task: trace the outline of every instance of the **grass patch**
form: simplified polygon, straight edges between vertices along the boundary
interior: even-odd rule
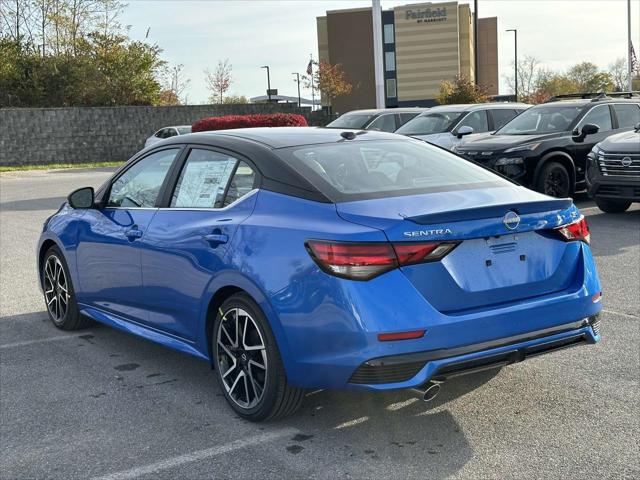
[[[0,173],[5,172],[37,170],[62,169],[69,169],[90,168],[113,167],[117,167],[123,164],[124,162],[113,161],[115,162],[96,162],[74,163],[57,163],[51,164],[29,165],[20,165],[0,166]]]

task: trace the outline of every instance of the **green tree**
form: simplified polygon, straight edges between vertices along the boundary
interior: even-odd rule
[[[223,98],[223,104],[249,104],[250,102],[248,98],[246,96],[242,95],[230,95]]]
[[[582,62],[570,68],[567,72],[566,77],[577,85],[578,90],[582,92],[604,92],[614,90],[615,86],[611,74],[606,72],[601,72],[597,66],[590,62]]]
[[[481,103],[488,101],[488,96],[485,88],[477,85],[462,75],[457,75],[454,81],[445,80],[440,83],[440,92],[436,100],[441,104]]]

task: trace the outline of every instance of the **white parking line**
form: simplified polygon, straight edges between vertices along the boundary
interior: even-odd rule
[[[76,339],[80,337],[80,335],[69,334],[69,335],[58,336],[39,339],[29,340],[0,345],[0,349],[5,349],[30,345],[34,344],[50,342],[64,340],[72,339]]]
[[[93,478],[93,480],[119,480],[134,479],[144,475],[149,475],[186,464],[195,462],[218,456],[227,453],[299,433],[299,430],[292,428],[287,428],[259,435],[246,439],[237,440],[227,444],[170,458],[146,465]]]
[[[640,318],[636,315],[619,312],[613,310],[603,309],[602,311],[606,313],[608,313],[621,316],[624,317],[636,319]]]

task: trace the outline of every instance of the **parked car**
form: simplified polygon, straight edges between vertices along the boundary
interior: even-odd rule
[[[306,388],[344,388],[377,391],[418,387],[428,399],[435,395],[442,379],[484,368],[494,368],[562,348],[598,342],[601,289],[589,245],[588,224],[570,199],[554,199],[527,189],[441,149],[418,140],[387,133],[300,127],[240,129],[176,136],[133,157],[94,193],[91,187],[75,190],[58,212],[46,220],[38,247],[38,269],[48,315],[56,327],[69,331],[83,327],[95,320],[210,362],[225,399],[239,416],[255,421],[287,415],[298,409]]]
[[[595,145],[588,156],[586,179],[587,189],[589,196],[594,199],[600,209],[608,213],[619,213],[627,210],[632,202],[640,202],[640,123],[638,123],[633,131],[616,134],[608,137],[603,141]]]
[[[587,155],[596,144],[612,134],[631,130],[640,120],[640,96],[626,94],[629,98],[616,98],[609,96],[599,95],[594,98],[570,98],[533,106],[492,134],[472,140],[456,147],[455,152],[462,156],[479,162],[535,190],[556,197],[566,197],[572,195],[576,189],[583,188]]]
[[[346,113],[342,115],[335,120],[326,125],[327,128],[349,129],[374,130],[388,132],[393,132],[410,120],[427,109],[423,108],[390,108],[383,109],[357,110]]]
[[[146,139],[145,144],[145,148],[164,139],[170,138],[174,136],[187,134],[191,133],[191,125],[183,125],[181,126],[175,126],[165,127],[159,130],[151,136]]]
[[[496,130],[530,106],[526,104],[516,103],[484,103],[478,104],[444,105],[431,108],[400,127],[395,133],[414,137],[448,149],[462,142],[463,137],[469,135],[490,132]]]

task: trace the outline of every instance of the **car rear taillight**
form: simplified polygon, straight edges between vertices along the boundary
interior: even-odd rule
[[[455,242],[403,243],[371,242],[366,243],[344,242],[336,242],[320,240],[308,240],[305,245],[310,255],[323,271],[335,276],[356,280],[368,280],[385,272],[401,266],[440,260],[459,244]]]
[[[582,217],[581,218],[573,222],[554,229],[561,237],[564,241],[582,241],[588,244],[590,243],[590,233],[586,218]]]

